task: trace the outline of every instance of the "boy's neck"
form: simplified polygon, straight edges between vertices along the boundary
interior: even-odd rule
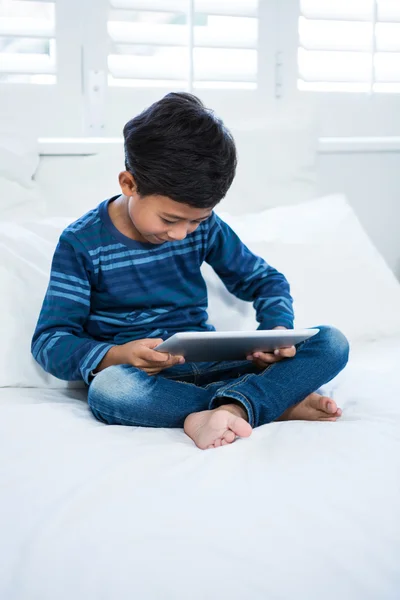
[[[137,230],[134,226],[128,214],[128,203],[129,199],[125,195],[121,195],[113,201],[108,203],[108,213],[112,222],[119,232],[127,237],[136,241],[142,242],[146,241]]]

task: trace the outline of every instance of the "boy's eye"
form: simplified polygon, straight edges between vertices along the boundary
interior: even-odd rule
[[[161,217],[161,219],[164,223],[169,224],[174,224],[178,222],[179,221],[172,221]],[[202,223],[205,219],[200,220],[192,221],[192,223],[198,224]]]

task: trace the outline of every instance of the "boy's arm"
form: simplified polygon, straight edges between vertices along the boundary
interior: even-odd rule
[[[243,244],[239,238],[229,226],[215,215],[210,218],[210,226],[208,248],[205,259],[213,268],[219,276],[229,291],[240,299],[253,302],[256,313],[257,320],[260,324],[258,328],[262,330],[271,329],[279,326],[291,329],[294,321],[293,304],[289,284],[285,277],[261,258],[255,255]]]
[[[31,350],[34,357],[44,370],[61,379],[68,380],[83,380],[88,384],[91,371],[96,368],[113,344],[100,342],[90,337],[83,328],[90,311],[92,262],[86,250],[77,239],[62,234],[54,255],[51,270],[50,280],[32,342]]]

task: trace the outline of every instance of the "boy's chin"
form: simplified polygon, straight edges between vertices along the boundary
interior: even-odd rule
[[[148,236],[148,240],[152,243],[157,245],[162,244],[166,242],[166,240],[164,240],[155,235],[150,235],[152,236]]]

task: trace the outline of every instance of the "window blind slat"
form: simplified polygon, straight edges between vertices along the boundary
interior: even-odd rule
[[[185,79],[187,64],[187,60],[184,52],[180,51],[179,54],[176,54],[173,61],[167,54],[160,56],[139,56],[117,55],[109,55],[108,60],[109,71],[114,78],[149,79],[176,80]]]
[[[172,61],[170,56],[161,55],[156,57],[142,56],[129,56],[109,55],[108,60],[109,70],[113,78],[131,79],[178,80],[184,80],[187,72],[187,58],[181,48]],[[210,57],[207,52],[208,49],[196,48],[194,52],[194,59],[196,74],[196,81],[251,82],[255,79],[257,64],[255,51],[248,51],[244,54],[228,57],[226,53],[231,51],[225,51],[225,55],[219,55],[210,66]]]
[[[370,83],[338,82],[314,82],[316,81],[309,82],[299,78],[298,83],[298,89],[302,91],[334,92],[359,93],[365,93],[370,91],[371,89]]]
[[[375,31],[376,31],[376,45],[378,51],[385,51],[387,52],[400,51],[400,23],[377,23]]]
[[[400,83],[375,83],[373,86],[373,90],[374,92],[395,93],[400,93]]]
[[[400,22],[400,4],[399,0],[378,0],[377,9],[378,7],[377,15],[378,21],[389,22]]]
[[[194,0],[193,25],[189,19],[189,4],[187,0],[168,0],[164,2],[157,0],[110,0],[110,14],[108,24],[110,47],[108,64],[112,85],[117,85],[118,78],[124,86],[127,80],[132,79],[142,86],[145,81],[192,81],[192,85],[208,82],[214,86],[234,83],[255,84],[257,76],[257,47],[258,25],[257,17],[258,0]],[[189,70],[191,51],[193,59],[193,70]],[[189,40],[193,40],[193,48],[189,48]],[[194,36],[188,36],[191,30]]]
[[[302,15],[310,19],[329,19],[350,21],[354,20],[359,21],[371,21],[373,17],[373,0],[301,0],[300,9]]]
[[[391,91],[395,91],[399,79],[400,67],[400,0],[377,0],[377,12],[375,16],[375,2],[371,0],[337,0],[333,3],[329,0],[301,0],[301,15],[299,19],[299,50],[298,54],[299,76],[299,89],[310,89],[330,91],[382,91],[392,85]]]
[[[390,53],[390,54],[378,52],[374,56],[375,74],[375,81],[378,83],[400,83],[400,53]]]
[[[312,21],[300,16],[299,25],[299,36],[300,44],[303,48],[311,50],[355,50],[368,51],[371,47],[373,33],[371,24],[364,22],[347,22],[318,20]]]
[[[300,46],[308,50],[339,50],[370,51],[372,46],[373,27],[371,23],[357,22],[333,22],[317,20],[313,21],[300,17],[299,24],[299,38]],[[390,52],[400,50],[400,23],[377,23],[375,29],[376,41],[378,50]]]
[[[108,23],[108,31],[111,38],[115,43],[136,45],[137,44],[146,44],[160,46],[187,46],[188,42],[188,35],[187,28],[180,25],[171,25],[143,23],[129,23],[112,21]],[[257,42],[257,31],[255,26],[253,31],[221,31],[216,28],[198,27],[194,27],[194,42],[196,47],[223,48],[256,48]]]
[[[195,11],[215,15],[237,16],[248,17],[257,17],[258,0],[195,0]],[[162,12],[177,12],[186,13],[188,8],[188,0],[110,0],[111,7],[115,9],[128,10],[136,10]]]
[[[47,20],[43,19],[28,18],[2,17],[0,20],[0,36],[14,37],[47,38],[55,37],[55,26]]]
[[[22,54],[0,53],[0,73],[7,74],[54,74],[56,71],[55,65],[48,56],[41,54]]]
[[[299,49],[299,73],[301,78],[306,81],[327,82],[369,82],[371,75],[371,57],[369,53],[355,52],[328,52],[320,51],[310,52],[303,49]]]
[[[0,82],[5,83],[55,83],[55,77],[46,77],[49,75],[53,76],[56,72],[55,49],[55,11],[54,1],[43,1],[30,2],[26,0],[15,0],[11,2],[0,3]]]
[[[303,16],[309,19],[318,19],[350,21],[364,21],[371,22],[374,15],[374,4],[373,0],[334,0],[301,0],[300,11]],[[400,4],[399,0],[378,0],[377,5],[377,20],[384,22],[400,22]]]

